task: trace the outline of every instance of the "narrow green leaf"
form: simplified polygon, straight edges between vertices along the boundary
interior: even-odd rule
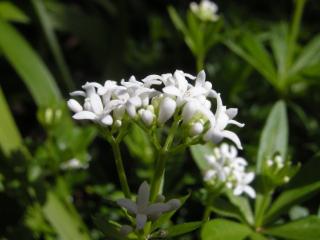
[[[31,94],[38,106],[48,106],[56,103],[61,99],[61,95],[52,75],[37,54],[19,32],[13,27],[8,23],[0,19],[0,47],[2,50],[4,55],[18,74],[22,79],[31,93]]]
[[[267,224],[271,222],[279,216],[284,213],[292,206],[300,203],[308,199],[316,193],[320,191],[320,182],[315,182],[315,183],[307,185],[307,186],[298,187],[284,192],[280,195],[272,205],[270,209],[266,214],[265,218],[264,223]]]
[[[54,192],[47,192],[47,199],[45,204],[43,207],[43,211],[46,218],[50,223],[59,235],[59,239],[66,240],[88,240],[91,238],[87,234],[85,229],[83,229],[81,225],[77,224],[77,219],[73,215],[69,213],[67,208],[63,204],[60,200],[55,194]]]
[[[1,149],[5,155],[9,155],[12,151],[19,149],[22,145],[22,139],[19,130],[18,130],[8,105],[2,90],[1,85],[0,88],[0,110],[1,114],[0,135],[0,145]]]
[[[309,67],[320,62],[320,53],[319,55],[320,49],[320,34],[316,36],[303,48],[303,49],[298,58],[295,62],[290,70],[289,74],[293,76],[297,74],[305,68]]]
[[[73,83],[72,78],[66,63],[64,59],[62,51],[60,47],[57,39],[50,19],[43,1],[41,0],[32,0],[32,3],[35,9],[39,19],[39,21],[41,25],[44,32],[52,53],[63,78],[66,86],[69,91],[73,90],[75,87]]]
[[[127,238],[120,234],[120,227],[114,225],[109,222],[104,220],[103,218],[97,217],[93,219],[94,223],[98,228],[98,229],[104,233],[106,237],[110,237],[112,239],[118,240],[122,240],[127,239]]]
[[[205,223],[203,227],[202,228],[201,235],[201,239],[204,240],[243,240],[247,237],[252,233],[251,229],[245,225],[231,221],[222,219],[215,219],[215,220]]]
[[[240,57],[251,65],[268,81],[276,88],[278,88],[274,67],[272,71],[270,67],[266,67],[264,62],[257,58],[259,56],[255,55],[252,55],[253,50],[250,51],[252,52],[248,52],[243,46],[239,44],[234,41],[225,41],[225,45],[232,51]],[[250,43],[246,43],[247,46]],[[269,60],[265,61],[269,63]]]
[[[277,26],[276,26],[272,29],[270,39],[272,51],[276,62],[278,74],[278,79],[281,79],[281,81],[285,80],[287,68],[286,63],[288,52],[287,44],[288,40],[288,26],[284,23]]]
[[[256,168],[257,173],[261,173],[262,169],[263,163],[268,157],[272,157],[274,153],[278,153],[285,159],[286,157],[288,141],[288,123],[285,103],[282,101],[278,101],[273,107],[269,115],[261,135],[257,159],[257,170]]]
[[[4,20],[17,22],[24,23],[29,23],[30,21],[29,17],[21,10],[11,2],[9,1],[1,1],[0,4],[0,18],[4,19]]]
[[[181,224],[175,225],[172,226],[166,229],[168,239],[169,238],[179,236],[193,231],[197,229],[201,226],[203,222],[199,221],[195,222],[189,222]]]
[[[269,234],[274,236],[279,237],[290,240],[319,240],[320,238],[320,218],[319,218],[315,216],[311,216],[306,218],[278,226],[273,227],[269,229],[265,230],[265,232]]]
[[[173,23],[177,30],[181,31],[184,35],[188,35],[188,31],[186,27],[181,18],[177,12],[174,8],[175,7],[169,6],[168,8],[168,12],[171,19]]]

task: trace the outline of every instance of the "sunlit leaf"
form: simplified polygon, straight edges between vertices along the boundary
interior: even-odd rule
[[[243,240],[247,237],[252,233],[252,230],[247,226],[242,224],[227,220],[221,219],[215,219],[204,224],[202,228],[201,235],[201,239],[204,240]]]
[[[1,1],[0,4],[0,18],[4,19],[5,20],[23,23],[28,23],[30,20],[28,16],[20,9],[11,2],[9,1]]]
[[[31,94],[38,106],[47,106],[58,103],[61,99],[61,95],[52,75],[41,59],[19,32],[8,23],[0,19],[0,47],[2,50],[4,55],[11,65],[22,79],[31,93]]]
[[[279,237],[290,240],[316,240],[320,239],[320,218],[319,218],[315,216],[311,216],[306,218],[281,225],[270,228],[264,231],[267,233],[274,236]]]

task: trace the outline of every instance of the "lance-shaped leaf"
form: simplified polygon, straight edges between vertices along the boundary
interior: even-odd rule
[[[13,26],[1,19],[0,20],[0,47],[2,50],[3,54],[24,82],[38,106],[47,106],[58,103],[61,99],[61,95],[53,77],[44,63],[24,38]]]
[[[315,216],[311,216],[306,218],[278,226],[276,226],[266,230],[265,232],[271,235],[285,239],[292,240],[316,240],[320,239],[320,218],[319,218]]]

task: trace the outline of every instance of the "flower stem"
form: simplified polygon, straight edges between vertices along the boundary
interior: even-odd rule
[[[211,204],[212,205],[214,198],[215,200],[216,194],[211,193],[210,192],[206,203],[205,210],[203,216],[203,221],[207,221],[210,220],[211,208],[212,208]]]
[[[166,140],[163,147],[158,151],[158,158],[156,162],[156,166],[155,173],[152,179],[151,185],[151,189],[150,198],[151,202],[155,201],[157,196],[158,195],[160,191],[161,183],[163,182],[165,170],[166,159],[168,156],[169,151],[174,139],[175,134],[177,129],[179,125],[179,118],[175,118]]]
[[[120,150],[119,143],[120,142],[114,140],[114,139],[109,143],[111,144],[115,160],[116,166],[121,187],[124,194],[126,198],[130,199],[131,197],[130,189],[128,183],[126,175],[124,168]]]

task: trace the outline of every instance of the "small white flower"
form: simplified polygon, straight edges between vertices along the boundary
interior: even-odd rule
[[[217,108],[215,114],[215,118],[211,118],[211,126],[207,133],[205,134],[204,139],[207,141],[211,140],[211,141],[215,143],[219,143],[223,138],[226,138],[234,142],[239,149],[243,149],[242,148],[240,140],[237,135],[233,132],[225,129],[226,128],[228,124],[233,124],[239,127],[243,127],[245,125],[233,120],[233,119],[237,113],[236,109],[227,109],[222,103],[222,102],[221,98],[219,93],[216,98],[217,100]]]
[[[212,154],[205,156],[205,159],[208,165],[208,169],[204,172],[204,181],[211,182],[214,184],[219,183],[224,183],[226,187],[232,190],[235,195],[239,195],[245,193],[254,198],[255,196],[255,190],[248,184],[253,181],[254,177],[254,173],[249,173],[245,172],[245,170],[247,163],[245,159],[241,157],[238,157],[238,151],[234,146],[224,143],[219,147],[213,148]]]
[[[61,164],[60,167],[62,170],[75,169],[87,169],[89,165],[87,163],[85,164],[81,162],[79,162],[81,161],[75,158],[73,158],[68,161]]]
[[[247,173],[240,172],[237,174],[235,174],[237,178],[237,181],[236,186],[233,192],[234,192],[234,195],[240,195],[243,193],[244,193],[248,194],[251,198],[255,198],[256,196],[256,194],[253,188],[249,185],[253,180],[255,176],[253,172]]]
[[[207,0],[203,0],[199,3],[201,4],[197,4],[196,2],[191,2],[190,7],[191,11],[203,21],[210,21],[214,22],[218,20],[219,18],[218,14],[217,16],[218,7],[214,2]]]

